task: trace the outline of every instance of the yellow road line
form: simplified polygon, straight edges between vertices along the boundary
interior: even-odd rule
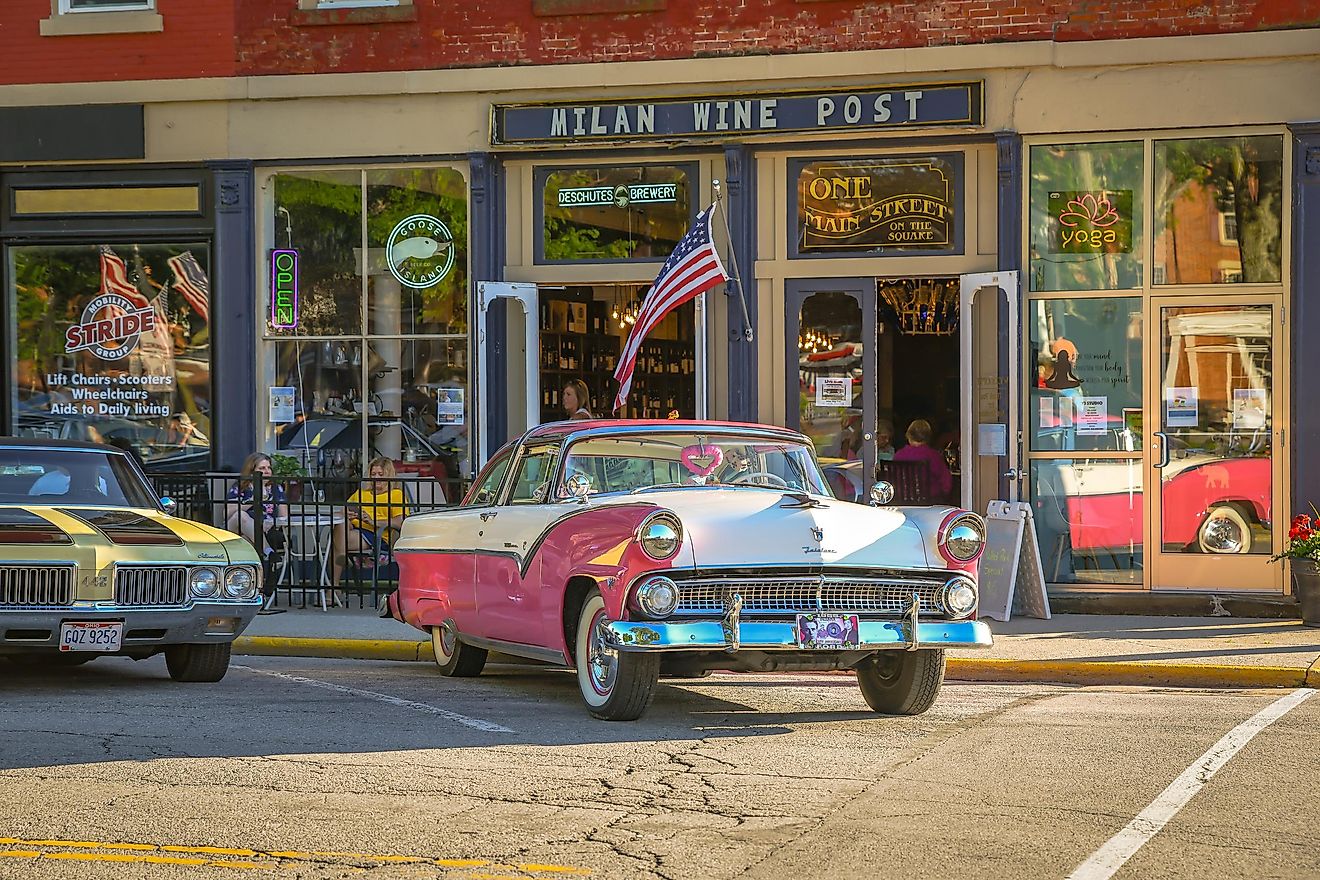
[[[501,865],[488,860],[444,858],[426,856],[332,851],[264,851],[242,848],[164,845],[118,842],[64,840],[34,840],[0,837],[0,845],[103,851],[90,853],[74,852],[51,852],[39,849],[16,849],[0,851],[0,858],[59,859],[64,860],[163,864],[269,870],[284,868],[277,860],[304,861],[314,859],[359,860],[380,863],[407,863],[464,869],[487,868],[496,870],[512,868],[525,873],[546,873],[587,876],[593,873],[588,869],[570,866],[536,863]],[[270,859],[275,861],[261,862],[185,857],[214,855]],[[474,874],[472,880],[494,880],[510,875]],[[175,853],[180,855],[152,855],[148,853]]]

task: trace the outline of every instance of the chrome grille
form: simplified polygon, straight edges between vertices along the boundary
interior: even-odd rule
[[[753,578],[738,576],[685,579],[677,582],[681,596],[675,613],[681,615],[717,615],[723,613],[733,592],[739,593],[743,600],[742,616],[777,615],[816,611],[862,613],[896,616],[902,615],[908,609],[913,593],[919,595],[921,615],[943,615],[935,597],[945,581],[919,578],[861,578],[827,574],[814,576]]]
[[[188,596],[188,568],[181,566],[145,566],[141,567],[121,567],[116,570],[115,593],[116,604],[123,606],[180,606],[185,604]]]
[[[51,607],[72,605],[74,598],[74,568],[70,566],[29,566],[7,565],[0,567],[0,606],[11,607]]]

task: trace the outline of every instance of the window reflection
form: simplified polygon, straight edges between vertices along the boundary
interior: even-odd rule
[[[15,432],[22,436],[103,441],[127,447],[153,468],[202,469],[209,467],[210,401],[210,309],[209,250],[206,244],[116,244],[15,247],[8,250],[12,267],[10,301],[16,320],[13,406]]]
[[[1144,524],[1141,459],[1072,459],[1038,460],[1030,463],[1034,520],[1047,583],[1142,584]]]
[[[1032,290],[1065,291],[1131,289],[1142,285],[1142,208],[1144,148],[1141,142],[1118,142],[1114,143],[1041,145],[1031,147],[1030,184],[1030,257]]]
[[[807,297],[802,304],[799,335],[799,429],[811,439],[819,456],[846,459],[860,459],[863,433],[862,310],[856,298],[841,292],[822,292]]]
[[[376,334],[407,334],[422,333],[463,334],[467,328],[467,187],[462,173],[448,167],[367,170],[367,230],[371,261],[368,276],[368,332]]]
[[[688,228],[692,211],[690,197],[691,175],[687,166],[627,166],[623,167],[586,167],[548,171],[542,190],[542,256],[545,261],[609,261],[635,259],[666,259]]]
[[[359,263],[362,241],[361,172],[354,170],[342,171],[306,171],[282,173],[274,177],[274,205],[272,218],[275,247],[295,249],[299,254],[299,313],[297,326],[285,329],[267,328],[271,335],[351,335],[361,333],[361,281]]]
[[[1031,362],[1035,367],[1029,392],[1030,443],[1032,451],[1083,450],[1137,451],[1142,448],[1142,304],[1138,297],[1037,300],[1032,305],[1029,333]]]
[[[1278,136],[1159,141],[1155,142],[1156,235],[1154,265],[1156,283],[1197,284],[1276,282],[1281,278],[1283,186],[1283,139]]]

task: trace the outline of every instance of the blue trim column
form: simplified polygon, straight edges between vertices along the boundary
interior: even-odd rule
[[[505,192],[502,163],[494,153],[471,153],[469,159],[471,216],[469,226],[470,280],[469,307],[469,341],[472,381],[469,387],[471,395],[488,395],[487,400],[503,400],[504,394],[492,394],[492,390],[507,388],[507,323],[504,309],[496,309],[487,315],[487,376],[475,376],[477,345],[482,344],[476,334],[478,320],[477,283],[503,280],[505,245],[502,223]],[[482,443],[488,459],[499,447],[508,430],[506,407],[490,406],[486,424],[480,426]],[[471,458],[475,472],[477,459],[474,454]],[[470,412],[476,407],[470,402]]]
[[[733,145],[725,147],[726,191],[725,205],[731,234],[731,245],[740,277],[726,286],[726,305],[728,329],[728,419],[736,421],[759,421],[758,394],[758,338],[747,339],[741,296],[746,298],[747,316],[754,331],[758,325],[757,283],[753,272],[757,255],[756,191],[757,187],[755,155],[750,146]]]
[[[1024,221],[1022,214],[1023,163],[1021,136],[1015,132],[996,132],[997,169],[997,269],[1001,271],[1019,270],[1021,266],[1022,240]],[[1019,346],[1014,349],[1005,343],[999,346],[999,374],[1025,388],[1025,378],[1022,374],[1021,328],[1009,328],[1008,304],[1000,298],[998,320],[1000,328],[1007,328],[1011,334],[1016,330]],[[1018,314],[1025,315],[1026,290],[1024,286],[1025,274],[1019,271]],[[1008,478],[1000,476],[1000,498],[1010,498]],[[1026,499],[1030,492],[1029,481],[1021,481],[1018,487],[1020,498]],[[1009,389],[1005,386],[1001,391],[1003,408],[1007,413]],[[1026,452],[1022,439],[1009,437],[1008,442],[1022,444],[1021,454]],[[1019,457],[1023,469],[1027,467],[1025,453]],[[1020,414],[1013,414],[1012,418],[1020,420]]]
[[[245,456],[258,448],[256,411],[265,391],[257,374],[258,296],[255,280],[256,255],[253,163],[249,161],[208,162],[214,185],[214,243],[212,256],[211,363],[212,385],[211,434],[213,466],[223,470],[238,470]]]
[[[1320,347],[1302,345],[1305,339],[1320,340],[1320,121],[1289,125],[1294,140],[1293,223],[1293,260],[1290,329],[1293,355],[1292,376],[1293,423],[1287,433],[1292,469],[1292,512],[1308,512],[1312,503],[1320,506],[1320,407],[1310,405],[1310,391],[1302,385],[1303,377],[1311,377],[1320,372]],[[1281,517],[1275,516],[1275,527],[1280,528]]]

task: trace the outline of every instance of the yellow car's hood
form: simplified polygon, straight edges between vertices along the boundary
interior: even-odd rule
[[[200,565],[257,564],[259,559],[251,545],[241,536],[206,525],[173,517],[154,509],[114,507],[98,508],[65,506],[24,505],[20,506],[0,506],[0,564],[41,562],[47,564],[74,563],[79,571],[79,599],[109,598],[112,594],[111,566],[115,563],[166,563]]]

